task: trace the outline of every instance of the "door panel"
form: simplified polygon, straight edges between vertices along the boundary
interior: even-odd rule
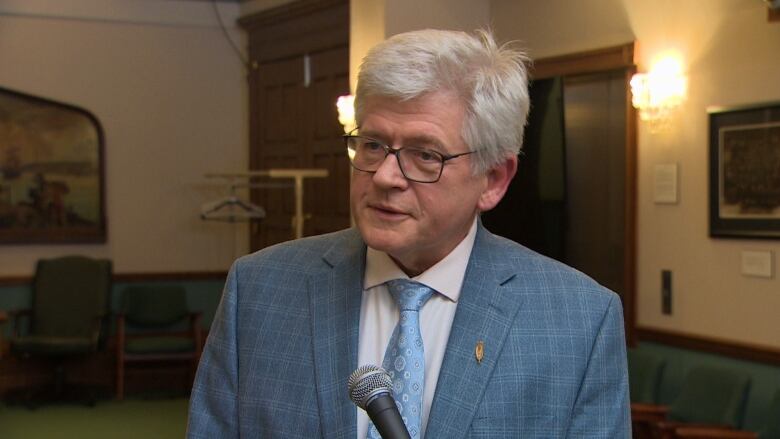
[[[328,170],[329,177],[304,179],[304,235],[314,235],[349,227],[349,166],[341,137],[343,131],[338,121],[335,103],[338,96],[349,93],[348,1],[303,1],[246,19],[242,23],[249,32],[250,55],[257,65],[250,75],[250,170],[264,170],[274,168],[320,168]],[[291,186],[284,188],[274,187],[253,189],[252,201],[264,207],[268,216],[251,228],[251,251],[294,238],[295,198],[292,179],[262,180],[275,186],[285,182]]]
[[[569,217],[566,233],[566,263],[588,274],[602,284],[622,295],[624,291],[625,209],[625,191],[624,172],[626,160],[625,148],[626,124],[624,105],[626,100],[623,72],[617,72],[568,78],[565,82],[564,93],[566,150],[567,154],[567,209]]]

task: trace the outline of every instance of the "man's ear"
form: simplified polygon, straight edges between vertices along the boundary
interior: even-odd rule
[[[517,170],[517,155],[512,155],[503,162],[496,165],[487,171],[487,185],[480,197],[478,201],[477,207],[480,212],[484,212],[493,208],[498,204],[505,194],[509,185]]]

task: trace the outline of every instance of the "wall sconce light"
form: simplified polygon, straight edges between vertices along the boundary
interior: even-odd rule
[[[687,79],[682,70],[682,64],[678,58],[667,56],[656,62],[648,73],[638,73],[633,76],[630,82],[632,94],[632,105],[639,110],[640,119],[649,122],[654,131],[666,125],[673,110],[680,105],[685,98],[687,90]]]
[[[336,105],[338,110],[338,119],[344,128],[344,132],[348,134],[356,128],[354,105],[354,95],[344,95],[339,97],[338,97]]]

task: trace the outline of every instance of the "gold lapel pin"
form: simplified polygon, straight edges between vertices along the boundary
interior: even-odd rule
[[[484,356],[484,342],[480,340],[480,341],[477,342],[475,350],[475,357],[478,364],[481,364],[481,362]]]

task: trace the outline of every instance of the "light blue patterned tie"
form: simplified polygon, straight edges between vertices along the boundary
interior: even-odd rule
[[[421,435],[421,423],[422,397],[424,386],[425,361],[423,343],[419,323],[419,311],[422,306],[431,296],[434,290],[417,282],[407,279],[398,279],[387,282],[388,287],[399,306],[400,312],[399,321],[388,344],[382,365],[388,372],[393,380],[394,396],[399,407],[399,411],[410,435],[414,439],[419,439]],[[368,437],[372,439],[381,438],[372,423],[369,429]]]

